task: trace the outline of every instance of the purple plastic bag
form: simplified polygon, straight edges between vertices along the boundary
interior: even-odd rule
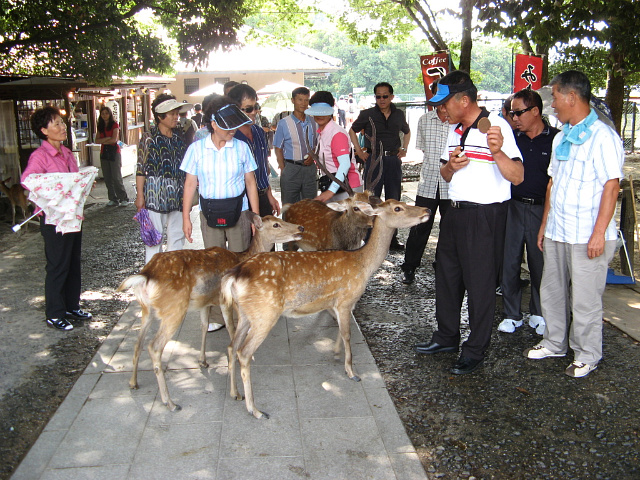
[[[133,217],[140,225],[140,231],[142,240],[145,245],[150,246],[156,246],[162,242],[162,234],[156,230],[151,221],[148,212],[148,210],[143,208]]]

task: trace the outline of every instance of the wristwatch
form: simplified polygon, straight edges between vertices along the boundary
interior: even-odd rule
[[[407,149],[404,147],[400,147],[400,150],[406,151]]]

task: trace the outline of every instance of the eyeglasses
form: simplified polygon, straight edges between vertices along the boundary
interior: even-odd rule
[[[509,115],[513,118],[517,116],[519,117],[525,113],[526,112],[531,110],[536,107],[535,106],[530,106],[530,107],[520,110],[513,111],[515,110],[513,110],[509,112]]]
[[[388,99],[390,95],[375,95],[375,97],[377,100],[382,99]]]
[[[254,110],[257,111],[259,110],[259,105],[257,104],[255,105],[251,105],[247,107],[243,108],[241,108],[242,111],[246,113],[252,113]]]

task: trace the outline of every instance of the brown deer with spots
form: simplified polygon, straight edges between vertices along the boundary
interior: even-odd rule
[[[345,371],[350,378],[356,381],[360,380],[353,369],[350,341],[350,322],[353,308],[363,293],[369,278],[379,268],[387,254],[395,228],[407,228],[427,221],[431,213],[428,209],[409,205],[395,200],[388,200],[375,207],[363,202],[359,203],[360,208],[368,214],[377,216],[369,241],[361,249],[350,251],[277,252],[258,254],[233,268],[223,278],[221,284],[221,301],[226,322],[231,321],[231,306],[234,302],[238,311],[238,324],[229,352],[230,393],[233,398],[241,399],[237,389],[235,374],[235,358],[239,361],[248,411],[257,418],[268,418],[267,414],[257,409],[254,403],[250,370],[250,363],[253,355],[282,315],[298,317],[309,315],[326,310],[337,320],[341,337],[345,350]]]
[[[199,361],[200,367],[208,367],[205,353],[209,311],[212,306],[220,305],[220,281],[226,271],[239,263],[260,252],[267,252],[277,243],[298,240],[302,237],[303,227],[286,222],[272,216],[260,217],[248,211],[255,227],[255,234],[248,250],[238,253],[217,247],[201,250],[180,250],[156,254],[143,268],[139,274],[131,276],[124,280],[117,290],[122,291],[132,288],[136,297],[142,308],[142,325],[135,348],[133,360],[133,371],[129,384],[132,389],[138,389],[137,372],[142,343],[149,327],[152,309],[160,323],[158,331],[148,346],[163,403],[172,411],[181,408],[171,400],[166,383],[161,362],[162,353],[167,343],[177,331],[189,310],[199,310],[202,328],[202,337]],[[226,324],[231,340],[234,335],[234,323],[231,315],[226,315],[231,320]]]

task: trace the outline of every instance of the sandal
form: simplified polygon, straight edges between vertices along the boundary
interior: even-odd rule
[[[47,318],[46,321],[47,325],[51,327],[56,329],[68,331],[73,329],[73,325],[63,318]]]

